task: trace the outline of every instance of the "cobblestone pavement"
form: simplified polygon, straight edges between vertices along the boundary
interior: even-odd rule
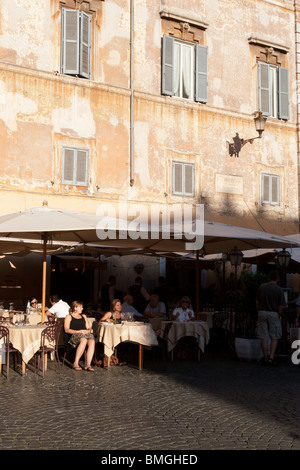
[[[170,450],[265,450],[269,449],[300,450],[300,431],[299,427],[300,409],[299,391],[300,379],[300,366],[292,365],[288,359],[282,360],[278,367],[264,367],[255,362],[242,362],[230,355],[215,357],[208,352],[201,356],[201,362],[177,359],[173,362],[164,362],[159,356],[153,357],[152,351],[145,351],[144,369],[140,372],[133,364],[116,366],[109,369],[95,368],[95,372],[76,372],[66,366],[60,369],[51,361],[44,379],[29,369],[25,377],[11,369],[8,381],[4,374],[0,378],[0,395],[2,407],[0,434],[0,450],[26,450]]]

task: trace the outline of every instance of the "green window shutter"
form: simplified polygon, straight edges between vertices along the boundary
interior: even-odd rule
[[[269,65],[267,64],[262,63],[258,62],[258,89],[259,107],[259,111],[260,111],[265,115],[269,115],[270,111],[269,110]]]
[[[171,36],[164,35],[162,39],[162,94],[172,96],[174,95],[174,78],[173,74],[174,60],[174,40]]]
[[[207,103],[208,99],[208,47],[196,44],[196,68],[195,72],[196,78],[195,101]]]
[[[278,115],[279,119],[289,120],[289,71],[287,68],[279,67],[278,70]]]
[[[80,75],[86,78],[90,79],[90,72],[91,50],[91,16],[83,12],[81,14],[81,36],[80,47]]]
[[[80,12],[77,10],[72,10],[63,8],[62,11],[62,73],[66,74],[70,74],[74,75],[79,74],[79,53],[80,35],[79,24]]]

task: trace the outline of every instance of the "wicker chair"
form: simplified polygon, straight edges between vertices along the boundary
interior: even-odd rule
[[[49,352],[54,352],[57,361],[60,368],[60,361],[58,351],[59,340],[62,324],[54,322],[56,323],[48,324],[41,334],[41,345],[39,349],[35,354],[35,373],[42,369],[42,375],[44,378],[45,370],[45,365],[44,356]],[[51,344],[51,346],[47,345],[47,341]]]

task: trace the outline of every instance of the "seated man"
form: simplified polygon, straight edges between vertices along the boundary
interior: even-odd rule
[[[122,313],[130,313],[130,312],[134,314],[134,316],[138,317],[142,317],[143,315],[136,310],[133,306],[133,298],[130,294],[126,294],[128,295],[125,295],[123,304],[122,305]]]
[[[70,307],[67,302],[61,300],[59,296],[55,294],[54,294],[50,296],[49,301],[51,305],[50,309],[46,308],[46,310],[45,308],[47,317],[49,317],[55,315],[59,318],[65,318],[69,313]]]
[[[144,312],[144,316],[148,318],[161,317],[166,317],[166,307],[164,303],[159,301],[159,297],[157,294],[153,294],[150,296],[150,300]]]

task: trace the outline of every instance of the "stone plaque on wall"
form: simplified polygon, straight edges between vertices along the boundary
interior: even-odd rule
[[[215,191],[218,192],[233,194],[243,194],[243,177],[239,176],[228,175],[216,174],[215,187]]]

